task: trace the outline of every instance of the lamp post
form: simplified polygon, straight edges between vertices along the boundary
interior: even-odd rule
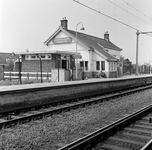
[[[42,74],[42,63],[41,56],[37,54],[36,55],[40,60],[40,67],[41,79],[41,83],[43,83]]]
[[[142,34],[152,33],[152,32],[139,32],[139,30],[137,30],[137,34],[136,32],[137,36],[136,49],[136,75],[138,75],[138,56],[139,42],[139,35]]]
[[[76,80],[78,80],[78,65],[77,52],[77,28],[79,24],[82,24],[82,26],[80,30],[85,30],[84,26],[83,28],[83,24],[84,23],[80,22],[76,25]]]
[[[22,84],[21,73],[21,62],[20,58],[21,60],[20,55],[18,56],[13,52],[12,51],[12,56],[17,56],[18,57],[19,67],[19,78],[20,84]]]

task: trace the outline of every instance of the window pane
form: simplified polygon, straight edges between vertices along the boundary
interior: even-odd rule
[[[40,57],[45,59],[45,55],[40,55],[42,56]]]
[[[85,70],[88,70],[88,61],[85,61]]]
[[[111,64],[111,71],[113,71],[113,62],[109,63]]]
[[[80,61],[80,67],[81,67],[85,66],[83,65],[83,61]]]
[[[35,55],[31,55],[32,60],[33,59],[37,57]]]
[[[51,58],[50,54],[49,56],[48,54],[48,58]]]
[[[101,70],[105,70],[105,61],[101,61]]]
[[[96,61],[96,70],[100,70],[100,62],[98,61]]]
[[[26,54],[25,59],[30,59],[29,55],[27,55]]]

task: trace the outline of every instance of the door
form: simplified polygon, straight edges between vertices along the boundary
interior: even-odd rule
[[[68,69],[68,60],[62,60],[62,69]]]

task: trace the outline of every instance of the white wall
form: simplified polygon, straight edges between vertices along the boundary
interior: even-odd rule
[[[50,43],[48,45],[48,50],[57,50],[61,51],[59,50],[64,51],[76,52],[76,43],[75,40],[74,41],[73,38],[71,43],[61,44],[53,44],[53,43],[51,40]],[[57,34],[58,35],[54,37],[57,38],[63,38],[70,37],[65,34],[66,33],[60,32],[61,33]],[[78,43],[77,45],[77,49],[78,51],[77,52],[80,52],[86,50],[83,46]]]
[[[58,69],[52,69],[52,82],[63,82],[63,81],[69,81],[70,80],[70,71],[67,70],[64,70],[64,69],[59,69],[59,72],[58,72]],[[59,79],[58,79],[58,76],[59,76]],[[58,75],[58,73],[60,74]],[[59,80],[59,81],[58,81]]]
[[[117,59],[120,59],[120,55],[121,51],[120,51],[109,49],[106,48],[107,51],[108,49],[108,51],[111,55],[116,56]]]
[[[76,52],[76,41],[72,39],[72,43],[62,44],[53,44],[53,43],[51,40],[50,43],[48,45],[48,50],[54,50],[63,51]],[[77,60],[79,61],[89,61],[89,51],[82,45],[78,43],[77,44],[77,53],[81,53],[82,57],[82,59]],[[59,38],[70,37],[65,34],[66,33],[61,32],[54,38]]]
[[[101,65],[101,61],[105,61],[105,72],[109,72],[109,62],[107,62],[105,56],[98,52],[94,51],[89,51],[85,46],[80,43],[77,43],[77,52],[81,54],[82,55],[82,59],[78,59],[78,64],[81,61],[88,61],[88,67],[88,71],[97,71],[96,68],[96,61],[100,61],[100,67]],[[71,43],[61,44],[53,44],[52,40],[48,45],[48,50],[54,50],[63,51],[76,52],[76,41],[72,39],[72,42]],[[120,59],[120,51],[110,50],[112,49],[107,49],[110,54],[115,55],[116,55],[116,58]],[[70,37],[64,33],[65,32],[61,32],[54,38],[59,38]],[[92,62],[90,62],[89,63],[90,59],[92,59]],[[90,55],[91,53],[92,55],[92,56]]]
[[[109,71],[109,63],[105,60],[104,55],[103,57],[101,53],[100,55],[95,52],[93,54],[93,71],[97,71],[96,68],[96,61],[100,61],[100,68],[101,66],[101,61],[105,61],[105,71],[104,69],[105,72]]]

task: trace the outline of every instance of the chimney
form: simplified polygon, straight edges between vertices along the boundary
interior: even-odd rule
[[[105,40],[110,41],[109,39],[109,35],[108,30],[106,33],[105,31],[104,38]]]
[[[68,27],[68,21],[65,16],[63,19],[62,17],[61,23],[61,27],[65,29],[69,28]]]

